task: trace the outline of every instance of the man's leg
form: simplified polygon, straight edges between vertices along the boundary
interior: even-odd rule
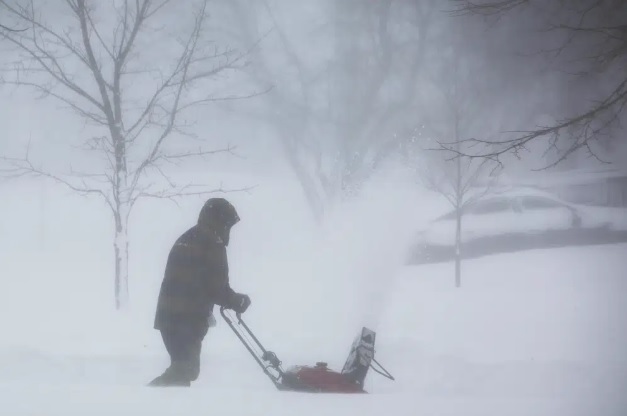
[[[152,382],[151,385],[166,386],[190,386],[191,382],[197,380],[200,373],[200,357],[202,342],[209,328],[205,327],[200,328],[186,325],[182,325],[174,328],[170,328],[161,331],[163,341],[171,359],[171,365],[163,374]]]
[[[150,382],[148,386],[189,386],[190,382],[185,382],[185,378],[183,374],[182,365],[184,358],[184,354],[183,353],[185,340],[181,336],[180,328],[172,327],[160,329],[160,331],[164,345],[170,357],[170,366],[159,376]]]
[[[182,361],[185,377],[189,382],[196,381],[200,374],[200,356],[202,348],[202,343],[205,334],[197,330],[190,333],[186,343],[186,347],[184,353],[184,357]]]

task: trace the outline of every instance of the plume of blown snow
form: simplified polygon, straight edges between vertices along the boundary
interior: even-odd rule
[[[425,204],[425,194],[413,183],[389,176],[370,183],[359,198],[343,203],[326,218],[313,253],[314,259],[312,273],[319,302],[311,321],[332,323],[336,336],[348,342],[363,325],[377,331],[382,316],[389,305],[389,296],[395,289],[400,272],[406,265],[407,257],[417,230],[428,217],[429,206]]]

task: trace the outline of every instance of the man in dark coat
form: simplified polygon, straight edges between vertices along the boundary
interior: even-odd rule
[[[171,358],[171,364],[162,375],[151,381],[150,386],[188,386],[199,377],[200,369],[200,355],[202,342],[208,331],[213,314],[214,305],[219,305],[239,313],[244,313],[251,303],[249,297],[232,290],[229,283],[229,274],[226,250],[230,237],[230,230],[240,219],[234,207],[223,198],[212,198],[205,203],[199,215],[198,223],[178,238],[170,251],[157,305],[154,328],[160,331],[165,346]]]

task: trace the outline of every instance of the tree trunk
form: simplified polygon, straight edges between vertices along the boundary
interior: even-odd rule
[[[456,213],[456,232],[455,255],[455,284],[457,288],[461,287],[461,237],[462,215],[461,208],[457,208]]]
[[[114,285],[115,295],[115,303],[117,311],[127,306],[129,299],[128,282],[129,278],[128,273],[128,261],[129,257],[128,246],[128,220],[131,207],[128,183],[129,179],[127,167],[127,145],[125,139],[120,130],[121,111],[120,102],[119,85],[116,85],[114,96],[115,109],[116,115],[115,122],[109,126],[112,136],[114,144],[115,166],[115,174],[113,184],[113,189],[115,205],[114,211],[115,223],[114,248],[115,256],[115,281]]]
[[[455,284],[457,288],[461,287],[461,272],[462,226],[462,221],[464,201],[464,191],[462,188],[462,172],[461,157],[457,157],[456,160],[456,231],[455,258]],[[459,153],[460,147],[460,137],[459,124],[460,118],[459,113],[456,108],[455,115],[455,134],[456,148]]]
[[[114,199],[116,202],[114,215],[115,221],[114,249],[115,253],[115,302],[117,311],[127,306],[129,300],[128,285],[128,218],[131,207],[128,194],[128,176],[126,160],[127,155],[125,142],[116,125],[112,128],[116,138],[115,142],[116,170],[114,185]]]
[[[129,257],[128,242],[128,226],[126,216],[120,211],[115,214],[115,235],[114,242],[115,264],[115,299],[116,309],[119,310],[127,306],[129,298],[128,283],[128,261]],[[117,210],[122,211],[122,209]]]
[[[318,190],[316,184],[316,180],[315,176],[307,171],[307,168],[298,157],[298,148],[292,144],[294,139],[292,134],[299,134],[286,129],[280,130],[281,140],[285,154],[290,165],[297,178],[309,206],[314,219],[317,224],[321,223],[324,217],[325,211],[325,201]]]

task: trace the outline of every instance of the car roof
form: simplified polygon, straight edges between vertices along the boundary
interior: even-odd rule
[[[518,199],[528,197],[536,197],[551,200],[566,205],[571,205],[552,193],[535,188],[526,187],[524,188],[508,188],[501,191],[496,191],[485,196],[486,197],[481,198],[471,205],[478,204],[485,202],[497,200]]]
[[[550,193],[536,188],[528,187],[517,187],[515,188],[507,188],[500,191],[496,191],[485,196],[467,205],[464,209],[480,206],[487,203],[498,201],[508,201],[515,200],[527,197],[540,198],[548,200],[567,206],[573,206],[571,204]],[[440,216],[435,219],[436,221],[444,219],[454,213],[456,210],[451,210]]]

